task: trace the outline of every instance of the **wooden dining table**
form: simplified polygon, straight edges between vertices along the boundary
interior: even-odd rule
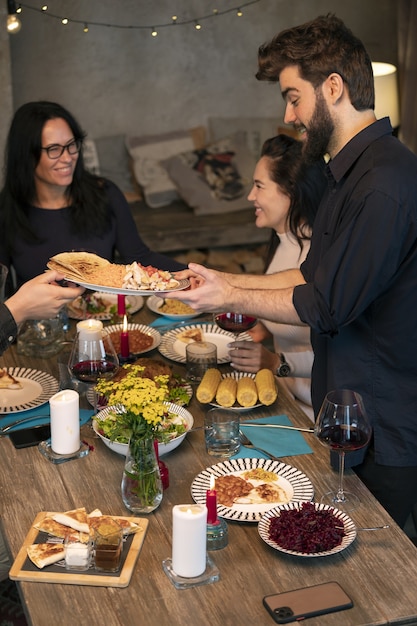
[[[268,626],[275,623],[262,604],[263,596],[336,580],[353,600],[354,608],[309,619],[310,626],[350,626],[396,624],[417,624],[417,549],[352,471],[345,472],[345,487],[359,496],[360,504],[348,514],[358,528],[356,539],[344,550],[329,556],[308,558],[286,554],[267,545],[258,534],[257,523],[228,521],[228,546],[208,553],[219,572],[219,580],[214,583],[178,590],[165,573],[162,562],[172,556],[172,510],[174,505],[192,503],[191,484],[198,473],[219,461],[206,453],[203,428],[188,433],[182,444],[163,458],[169,470],[169,485],[158,508],[146,517],[149,522],[146,535],[128,586],[124,588],[41,582],[21,581],[17,583],[28,622],[34,626],[100,624],[108,626],[149,625],[169,626],[187,623],[203,626]],[[131,515],[123,504],[120,487],[124,463],[124,458],[109,449],[97,438],[89,425],[84,425],[81,435],[93,448],[86,457],[54,465],[34,447],[15,449],[7,436],[0,439],[0,502],[1,526],[12,560],[16,557],[38,513],[42,511],[67,511],[84,505],[88,511],[98,508],[104,513],[114,515]],[[329,465],[329,452],[309,433],[302,433],[314,453],[283,457],[281,461],[302,471],[312,482],[317,501],[323,493],[337,486],[338,476]],[[279,393],[275,404],[242,413],[243,420],[285,414],[295,426],[308,427],[312,424],[278,381]],[[57,356],[44,359],[19,356],[13,345],[0,359],[0,367],[25,366],[57,375]],[[194,394],[188,407],[194,419],[194,427],[202,426],[206,407],[197,401]],[[148,324],[157,317],[145,306],[130,319],[134,323]],[[170,363],[176,373],[185,374],[184,364],[164,358],[156,349],[147,355]],[[386,525],[390,527],[376,531],[360,529]],[[68,338],[73,336],[74,322]]]

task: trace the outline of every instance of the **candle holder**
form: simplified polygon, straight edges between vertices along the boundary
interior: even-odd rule
[[[207,523],[207,551],[213,551],[225,548],[228,544],[228,529],[227,524],[223,518],[219,518],[213,523]]]
[[[206,570],[199,576],[190,578],[179,576],[172,568],[172,559],[170,558],[165,559],[162,563],[164,572],[176,589],[186,589],[194,587],[213,583],[218,581],[220,577],[220,574],[218,569],[209,556],[207,556],[206,563]]]
[[[47,439],[47,440],[40,442],[38,446],[38,449],[45,458],[54,464],[59,464],[86,456],[89,452],[89,445],[83,442],[80,442],[80,446],[78,450],[72,453],[68,454],[61,454],[54,452],[51,446],[51,439]]]

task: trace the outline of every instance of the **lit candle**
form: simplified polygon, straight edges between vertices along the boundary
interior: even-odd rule
[[[100,340],[101,338],[101,332],[103,329],[103,323],[99,320],[91,319],[83,320],[77,323],[77,331],[79,335],[79,339],[84,341],[89,340],[87,341]]]
[[[187,578],[192,578],[197,577],[205,572],[207,556],[206,545],[207,509],[206,505],[190,504],[182,504],[173,507],[172,568],[175,573],[179,576]]]
[[[117,301],[118,305],[117,312],[119,318],[122,318],[126,313],[125,296],[119,294],[117,297]]]
[[[213,473],[210,478],[210,489],[206,493],[206,504],[208,513],[207,514],[207,524],[215,524],[218,522],[217,511],[217,493],[215,489],[214,490],[215,484],[215,479]]]
[[[124,358],[128,358],[130,353],[129,344],[129,339],[127,319],[126,313],[124,316],[123,325],[123,330],[122,330],[120,339],[121,341],[121,356]]]
[[[71,454],[79,450],[80,446],[79,396],[75,390],[65,389],[52,396],[49,401],[50,406],[51,438],[51,447],[54,452],[58,454]]]

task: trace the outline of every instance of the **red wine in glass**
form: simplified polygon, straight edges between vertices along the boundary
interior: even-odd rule
[[[74,364],[71,368],[72,374],[80,381],[88,383],[96,383],[99,378],[104,377],[111,377],[116,373],[117,367],[114,362],[105,360],[85,360]]]
[[[257,318],[249,315],[231,312],[227,312],[214,315],[214,320],[217,325],[224,330],[234,333],[237,339],[239,334],[249,330],[255,326],[257,322]]]
[[[343,389],[329,392],[326,397],[319,412],[315,426],[315,434],[320,443],[337,452],[339,456],[339,485],[337,491],[330,491],[322,496],[321,502],[332,505],[344,511],[350,510],[359,504],[359,499],[355,494],[346,492],[343,485],[345,457],[345,453],[365,447],[370,441],[372,429],[366,413],[361,395],[354,391]]]

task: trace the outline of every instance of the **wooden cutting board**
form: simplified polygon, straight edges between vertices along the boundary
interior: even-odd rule
[[[53,564],[42,569],[37,568],[27,556],[27,546],[47,541],[48,535],[37,530],[34,525],[39,523],[47,516],[53,516],[54,512],[40,512],[36,517],[15,560],[9,573],[10,579],[18,581],[26,581],[97,586],[124,587],[128,586],[146,534],[149,520],[144,518],[117,516],[138,524],[141,528],[137,532],[127,537],[123,545],[122,562],[120,571],[115,573],[98,572],[93,567],[86,571],[79,571],[70,572],[66,570],[64,565]]]

